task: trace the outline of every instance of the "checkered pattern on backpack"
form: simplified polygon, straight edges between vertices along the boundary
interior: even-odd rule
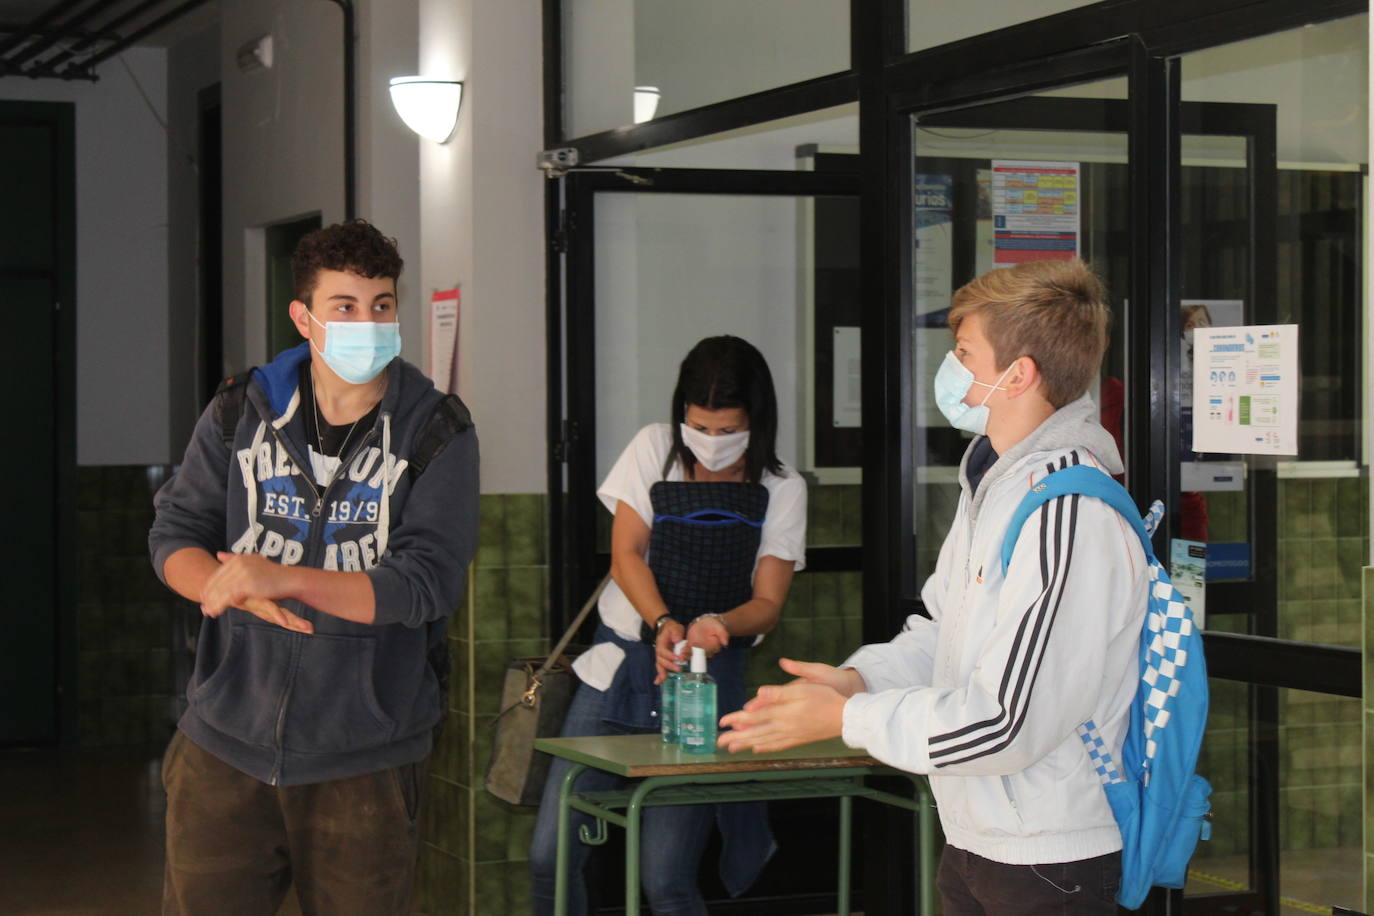
[[[1104,785],[1125,781],[1107,747],[1095,722],[1090,719],[1079,726],[1078,731],[1080,738],[1083,742],[1096,772]]]
[[[1144,765],[1144,780],[1148,782],[1150,764],[1156,753],[1155,733],[1168,725],[1171,700],[1178,695],[1180,684],[1178,677],[1179,670],[1188,664],[1188,653],[1182,646],[1184,638],[1192,636],[1195,626],[1191,609],[1171,581],[1167,573],[1157,561],[1151,564],[1151,594],[1146,623],[1149,640],[1144,652],[1142,680],[1148,689],[1144,704],[1143,733],[1145,738]]]

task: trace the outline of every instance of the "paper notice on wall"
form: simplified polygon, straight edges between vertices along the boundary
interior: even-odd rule
[[[1205,628],[1205,609],[1207,546],[1204,542],[1178,539],[1172,539],[1171,545],[1169,576],[1192,611],[1196,625],[1200,628]]]
[[[460,304],[460,289],[456,288],[435,291],[431,297],[429,320],[429,340],[428,373],[437,388],[446,393],[456,390],[457,368],[456,361]]]
[[[833,346],[833,426],[838,428],[861,427],[861,392],[860,329],[856,327],[835,327]]]
[[[1078,256],[1080,227],[1079,192],[1079,163],[1014,160],[993,160],[992,165],[991,199],[994,229],[994,262],[998,267],[1039,260],[1072,260]]]
[[[923,314],[948,307],[952,291],[953,247],[952,240],[952,220],[954,183],[951,175],[917,173],[914,186],[913,279],[916,314]]]
[[[1298,354],[1299,334],[1298,325],[1251,326],[1195,328],[1193,346],[1193,451],[1238,454],[1296,455],[1298,422]]]

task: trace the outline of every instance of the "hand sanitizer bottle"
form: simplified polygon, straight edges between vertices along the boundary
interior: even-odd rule
[[[660,707],[661,737],[665,744],[679,743],[679,732],[677,710],[677,687],[685,675],[680,671],[673,671],[668,674],[661,685]],[[682,640],[675,646],[674,651],[680,653],[687,640]]]
[[[676,701],[676,712],[681,745],[684,751],[691,753],[713,753],[716,749],[717,723],[717,708],[716,683],[707,673],[705,650],[700,647],[692,647],[691,671],[678,682]]]

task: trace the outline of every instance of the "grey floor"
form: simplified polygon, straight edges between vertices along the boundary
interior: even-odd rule
[[[162,825],[164,802],[159,775],[161,746],[152,748],[0,751],[0,915],[15,916],[146,916],[159,912],[164,849]],[[1362,887],[1361,850],[1340,848],[1286,852],[1281,859],[1282,916],[1329,912],[1332,903],[1359,908]],[[1195,861],[1189,894],[1234,890],[1248,879],[1243,857],[1208,857],[1204,851]],[[299,910],[291,894],[278,916],[298,916]]]

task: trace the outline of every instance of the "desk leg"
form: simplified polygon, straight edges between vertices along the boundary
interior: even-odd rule
[[[934,809],[927,781],[920,777],[913,777],[915,794],[920,806],[918,814],[919,846],[919,865],[920,885],[919,900],[921,916],[935,916],[936,880]]]
[[[641,827],[642,823],[643,801],[648,794],[659,785],[660,780],[650,777],[643,780],[635,790],[628,803],[625,811],[626,829],[626,849],[625,872],[626,877],[625,910],[626,916],[639,916]]]
[[[568,868],[570,855],[569,848],[572,839],[569,828],[572,787],[575,780],[586,768],[585,764],[574,763],[565,776],[561,784],[559,797],[557,846],[555,888],[555,916],[566,916],[568,908],[568,885],[569,881]]]
[[[849,916],[850,908],[852,826],[852,796],[842,795],[839,799],[839,849],[837,903],[837,916]]]

